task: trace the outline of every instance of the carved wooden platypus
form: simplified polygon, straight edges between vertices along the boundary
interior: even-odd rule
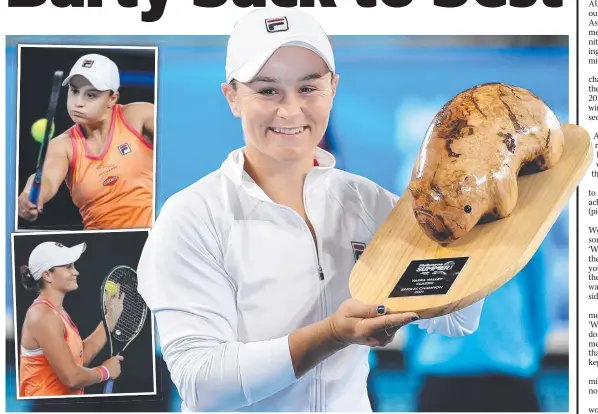
[[[441,109],[433,120],[426,134],[412,173],[409,189],[413,199],[413,210],[418,223],[428,236],[444,246],[458,239],[470,231],[476,224],[503,218],[509,215],[516,205],[518,194],[517,176],[542,171],[556,165],[564,149],[564,137],[559,120],[548,106],[530,91],[502,83],[491,83],[473,87],[458,94]]]

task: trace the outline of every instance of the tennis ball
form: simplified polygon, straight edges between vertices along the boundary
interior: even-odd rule
[[[44,139],[45,131],[47,123],[47,118],[42,118],[33,123],[31,130],[31,133],[33,137],[37,142],[41,143]],[[54,135],[55,128],[55,124],[52,122],[50,137]]]
[[[115,283],[111,281],[107,281],[105,285],[105,291],[112,297],[114,297],[116,295],[117,291],[117,287]]]

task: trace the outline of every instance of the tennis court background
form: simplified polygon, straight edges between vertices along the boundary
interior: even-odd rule
[[[359,36],[333,36],[338,71],[341,76],[329,130],[340,168],[362,175],[399,194],[406,186],[414,160],[429,122],[442,105],[458,92],[479,83],[501,81],[530,89],[549,104],[562,121],[568,121],[569,54],[567,37],[517,37]],[[168,197],[218,167],[230,151],[243,145],[240,123],[232,116],[219,88],[223,78],[226,36],[152,36],[64,37],[43,37],[45,43],[71,43],[149,46],[159,46],[157,153],[157,212]],[[568,407],[569,288],[568,271],[568,211],[565,210],[546,238],[536,259],[545,264],[543,274],[547,287],[548,315],[551,325],[546,341],[546,354],[538,379],[538,390],[544,411],[566,411]],[[380,411],[413,411],[419,379],[404,368],[403,336],[399,335],[389,350],[380,351],[378,361],[373,370],[372,389]],[[14,193],[14,149],[16,88],[16,42],[40,43],[40,37],[7,37],[7,189],[9,197]],[[8,408],[28,411],[28,406],[14,402],[14,389],[6,391]],[[176,392],[171,392],[167,406],[175,412],[181,409]],[[14,223],[14,205],[7,205],[7,229],[12,230]],[[140,409],[133,403],[118,404],[117,410]],[[7,297],[7,316],[11,318],[12,304]],[[13,291],[8,277],[7,292]],[[153,409],[145,405],[142,410]]]

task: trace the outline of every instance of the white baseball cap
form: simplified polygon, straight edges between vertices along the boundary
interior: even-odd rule
[[[117,92],[120,86],[120,79],[118,67],[113,61],[103,55],[95,54],[88,54],[79,58],[72,68],[68,77],[64,80],[62,85],[66,86],[74,75],[80,75],[88,79],[95,89],[102,91],[110,90]]]
[[[86,249],[86,243],[82,243],[71,247],[67,247],[57,242],[50,241],[39,244],[31,253],[29,257],[29,269],[34,279],[38,281],[41,277],[43,272],[57,266],[64,266],[76,262]]]
[[[307,48],[320,56],[326,63],[329,69],[334,73],[335,69],[333,50],[327,35],[317,21],[307,13],[297,9],[261,8],[250,13],[236,23],[228,41],[226,63],[226,81],[229,82],[234,79],[240,82],[248,82],[253,79],[276,50],[283,46],[299,46]]]

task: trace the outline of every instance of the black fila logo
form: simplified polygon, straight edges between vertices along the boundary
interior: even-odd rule
[[[365,243],[355,242],[351,242],[355,260],[356,263],[360,257],[365,250],[366,246],[366,244]]]
[[[82,67],[87,68],[91,68],[93,65],[94,61],[92,60],[85,60],[82,65]]]
[[[288,22],[286,17],[281,17],[279,18],[266,19],[265,21],[267,30],[270,33],[285,31],[289,30]]]

